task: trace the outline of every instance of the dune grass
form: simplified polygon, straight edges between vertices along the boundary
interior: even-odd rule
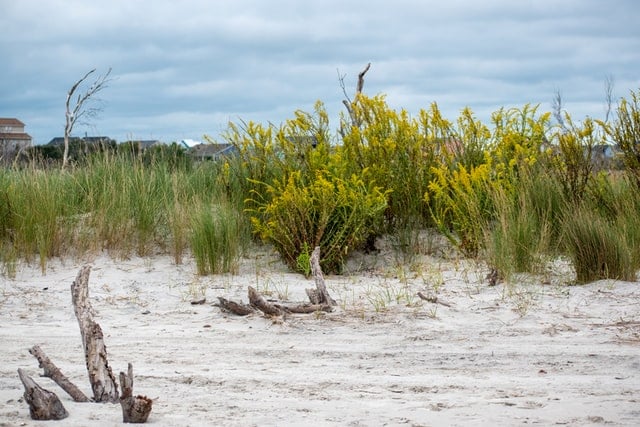
[[[1,261],[9,272],[11,263],[20,258],[30,263],[37,259],[43,271],[51,257],[81,257],[86,253],[107,251],[114,256],[125,258],[132,255],[147,256],[157,253],[170,253],[178,263],[188,248],[190,237],[195,232],[190,219],[207,210],[212,202],[225,203],[228,196],[217,185],[219,166],[212,163],[203,163],[194,168],[172,168],[164,161],[143,162],[132,156],[102,154],[88,160],[86,164],[64,171],[55,168],[47,169],[31,165],[25,168],[0,169],[0,181],[3,185],[0,195],[0,242],[2,249]],[[247,242],[250,238],[249,232],[241,227],[235,227],[235,242]],[[224,218],[238,222],[235,218]]]

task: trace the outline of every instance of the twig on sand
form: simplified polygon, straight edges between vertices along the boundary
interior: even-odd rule
[[[448,307],[451,307],[451,304],[448,303],[441,300],[435,295],[426,295],[422,292],[420,290],[417,294],[421,299],[431,303],[438,304]]]

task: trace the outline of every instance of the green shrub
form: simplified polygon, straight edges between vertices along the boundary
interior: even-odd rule
[[[575,124],[567,113],[564,120],[566,125],[555,133],[554,137],[556,143],[557,153],[550,149],[546,153],[549,158],[550,171],[557,177],[557,181],[563,190],[566,198],[575,202],[580,202],[585,195],[594,178],[595,158],[594,147],[604,141],[597,122],[592,119],[588,118],[580,125]]]
[[[607,132],[620,149],[621,149],[626,172],[639,189],[640,187],[640,91],[631,91],[631,101],[622,98],[617,107],[617,118],[613,125],[607,127]]]
[[[490,195],[490,164],[484,164],[473,168],[469,170],[461,164],[456,165],[452,170],[445,164],[433,169],[435,177],[429,184],[429,190],[424,196],[426,202],[431,206],[433,219],[440,231],[460,250],[467,256],[476,256],[480,248],[484,232],[493,215],[492,201]]]
[[[438,147],[448,134],[451,124],[443,118],[434,103],[429,111],[421,110],[417,118],[411,118],[406,110],[394,111],[387,105],[384,96],[368,97],[359,94],[352,106],[353,117],[343,118],[342,125],[342,145],[338,151],[342,167],[347,173],[355,173],[368,179],[367,185],[378,186],[388,192],[384,228],[372,232],[385,232],[390,233],[398,249],[408,254],[413,251],[419,230],[433,225],[428,206],[422,198],[433,175],[432,168],[438,161]],[[348,126],[347,122],[355,122],[359,126]]]
[[[321,266],[326,273],[341,272],[344,259],[353,250],[358,248],[366,239],[373,224],[380,219],[386,206],[386,194],[378,188],[367,188],[362,179],[354,175],[347,179],[343,179],[326,170],[319,170],[310,182],[298,171],[281,180],[275,180],[273,184],[263,184],[270,201],[263,204],[257,201],[258,209],[254,211],[251,219],[255,230],[263,239],[272,243],[283,259],[293,270],[297,269],[300,254],[312,247],[321,246]]]

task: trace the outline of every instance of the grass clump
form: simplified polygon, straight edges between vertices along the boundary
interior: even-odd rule
[[[584,283],[602,279],[635,280],[635,273],[637,266],[634,262],[628,242],[616,225],[588,209],[580,209],[566,217],[564,228],[565,229],[567,250],[576,271],[576,279],[578,283]]]
[[[239,259],[243,251],[242,228],[242,219],[234,208],[225,202],[220,204],[203,204],[197,207],[191,217],[191,228],[190,237],[191,249],[196,262],[197,272],[201,275],[224,273],[237,273]]]

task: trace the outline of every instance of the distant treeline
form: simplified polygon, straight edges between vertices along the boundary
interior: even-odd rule
[[[86,142],[81,139],[74,139],[69,142],[69,162],[81,165],[94,156],[107,154],[128,155],[146,163],[154,161],[162,161],[170,164],[186,166],[192,161],[187,149],[176,143],[166,144],[159,144],[148,147],[142,146],[139,142],[133,141],[118,143],[114,140],[105,140],[98,142]],[[8,162],[16,166],[36,165],[53,166],[62,164],[64,145],[48,145],[35,145],[23,150]]]

